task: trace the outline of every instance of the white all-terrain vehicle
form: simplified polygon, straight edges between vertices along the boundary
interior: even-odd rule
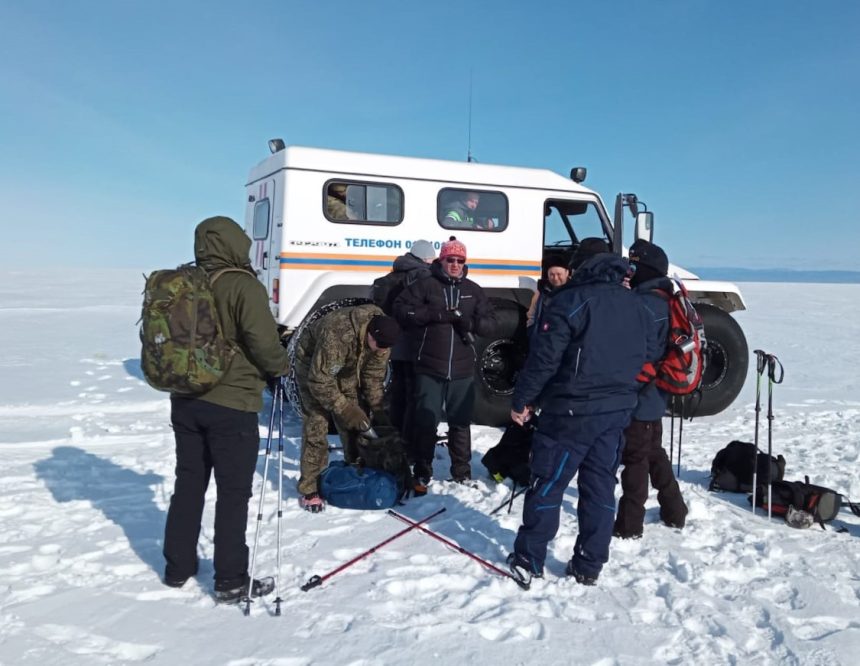
[[[511,391],[526,350],[525,313],[541,273],[542,263],[550,254],[571,254],[583,237],[604,237],[614,251],[623,254],[622,227],[625,208],[635,216],[635,236],[651,238],[654,216],[631,194],[618,194],[612,218],[599,195],[583,186],[585,169],[573,168],[569,179],[548,170],[284,146],[283,140],[270,140],[271,155],[252,168],[248,179],[245,229],[252,240],[251,261],[268,292],[277,322],[292,333],[329,303],[367,298],[372,281],[390,271],[394,258],[408,252],[413,240],[426,239],[438,246],[452,235],[466,243],[470,278],[481,284],[497,310],[498,327],[493,336],[476,339],[476,402],[474,422],[488,426],[508,423]],[[729,313],[746,308],[738,288],[732,283],[699,280],[695,275],[672,264],[669,272],[683,281],[704,320],[707,345],[701,400],[693,401],[696,415],[712,415],[728,407],[740,392],[747,373],[749,352],[743,331]],[[459,221],[467,199],[478,200],[477,208],[467,210],[468,222]]]

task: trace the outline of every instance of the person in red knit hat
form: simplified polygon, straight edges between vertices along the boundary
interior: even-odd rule
[[[466,245],[452,236],[449,241],[442,244],[438,258],[431,266],[431,275],[407,287],[395,301],[394,315],[413,340],[415,380],[415,406],[414,439],[410,444],[408,453],[414,466],[413,473],[416,480],[416,494],[422,494],[433,475],[433,463],[438,427],[444,412],[448,425],[448,448],[451,460],[450,472],[454,481],[463,482],[471,478],[471,448],[470,425],[474,403],[475,335],[489,336],[497,326],[492,307],[480,286],[468,279]]]

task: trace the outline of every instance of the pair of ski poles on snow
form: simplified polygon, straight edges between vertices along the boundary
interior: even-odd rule
[[[784,376],[784,368],[776,355],[758,349],[754,351],[756,358],[756,371],[757,375],[756,384],[755,421],[753,471],[752,494],[752,511],[755,513],[757,488],[757,475],[759,448],[759,434],[761,403],[761,380],[766,370],[768,377],[768,407],[767,418],[768,422],[767,445],[767,496],[768,518],[772,518],[772,429],[774,416],[773,411],[773,385],[782,383]]]
[[[282,517],[284,438],[284,412],[285,392],[284,379],[279,377],[273,391],[272,406],[270,415],[261,490],[257,515],[254,540],[249,575],[248,590],[243,600],[245,604],[244,613],[246,617],[250,615],[255,568],[264,503],[266,492],[269,466],[272,450],[272,444],[276,415],[278,420],[278,466],[277,511],[277,540],[276,581],[275,615],[280,616],[282,599],[280,593],[281,567],[281,529]]]
[[[498,567],[461,546],[455,542],[440,535],[423,525],[447,510],[443,507],[420,520],[415,521],[393,510],[389,509],[387,513],[408,525],[408,527],[361,553],[355,557],[322,576],[314,575],[300,588],[304,591],[308,591],[323,584],[327,580],[361,560],[367,557],[389,543],[411,531],[416,529],[441,542],[450,548],[468,557],[494,573],[512,580],[523,589],[528,589],[530,584],[521,582],[510,573]]]

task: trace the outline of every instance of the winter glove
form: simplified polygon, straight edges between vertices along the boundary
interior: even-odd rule
[[[473,345],[475,341],[475,337],[472,331],[474,326],[472,318],[459,318],[453,325],[463,342],[467,345]]]
[[[458,320],[458,316],[455,311],[447,310],[436,310],[431,312],[432,316],[430,321],[435,321],[439,323],[449,324]]]
[[[266,378],[267,388],[272,395],[276,395],[278,390],[281,385],[283,378],[281,377],[276,377],[270,376]]]
[[[363,410],[357,404],[353,403],[346,406],[339,415],[339,417],[346,429],[361,432],[367,431],[370,427],[370,420]]]
[[[473,332],[474,326],[473,318],[461,317],[454,322],[454,327],[461,337],[465,336]]]

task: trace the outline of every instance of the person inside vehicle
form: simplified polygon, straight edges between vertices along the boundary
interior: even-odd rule
[[[454,228],[473,229],[477,227],[477,219],[475,216],[475,212],[480,203],[480,193],[470,191],[464,194],[463,198],[452,203],[443,218],[442,225],[447,228]]]

